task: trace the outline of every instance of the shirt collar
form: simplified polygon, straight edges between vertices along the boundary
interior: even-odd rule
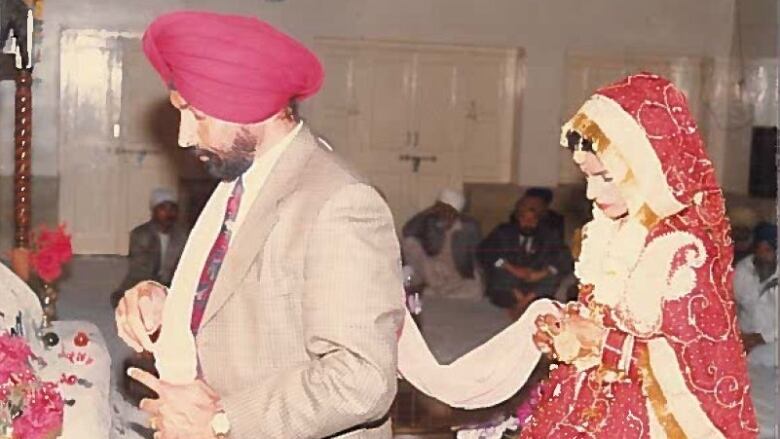
[[[276,162],[284,151],[292,142],[302,129],[303,122],[298,122],[295,128],[276,144],[271,147],[265,152],[255,159],[249,169],[242,176],[245,188],[255,187],[255,183],[263,179],[265,175]]]

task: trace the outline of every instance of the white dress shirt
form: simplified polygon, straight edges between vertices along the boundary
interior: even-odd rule
[[[197,362],[194,338],[189,326],[192,312],[193,302],[199,279],[209,253],[221,229],[228,200],[237,182],[235,182],[221,182],[212,194],[198,218],[190,234],[171,284],[163,314],[163,324],[166,329],[155,344],[154,350],[157,369],[162,379],[171,383],[184,384],[195,379]],[[256,158],[250,168],[242,175],[244,190],[236,220],[233,225],[231,238],[235,238],[249,211],[282,154],[301,130],[303,124],[299,123],[286,137]]]
[[[748,362],[768,366],[776,366],[777,318],[777,299],[778,289],[776,284],[777,272],[762,282],[759,278],[752,256],[748,256],[739,262],[735,268],[734,283],[734,293],[738,308],[738,316],[741,329],[743,333],[757,333],[761,335],[765,343],[754,348],[748,355]]]

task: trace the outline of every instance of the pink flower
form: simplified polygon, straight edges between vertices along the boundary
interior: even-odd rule
[[[57,229],[49,229],[41,225],[36,242],[36,247],[40,250],[46,250],[50,251],[57,256],[58,263],[63,264],[69,261],[72,256],[71,236],[65,232],[65,226],[61,224]]]
[[[0,384],[5,384],[13,379],[16,382],[26,382],[31,374],[30,359],[32,355],[32,351],[23,338],[5,334],[0,336]]]
[[[41,279],[48,283],[51,283],[55,281],[61,276],[62,272],[61,264],[57,255],[53,252],[46,250],[42,250],[32,254],[32,264],[36,272]]]
[[[39,277],[47,283],[51,283],[57,280],[62,274],[62,265],[68,262],[72,257],[71,237],[66,233],[64,225],[60,225],[57,229],[51,230],[42,225],[39,229],[38,234],[35,240],[36,248],[32,255],[32,265]]]
[[[47,439],[57,437],[61,431],[64,413],[64,403],[63,399],[54,383],[45,382],[25,396],[25,405],[22,415],[13,421],[14,439]]]

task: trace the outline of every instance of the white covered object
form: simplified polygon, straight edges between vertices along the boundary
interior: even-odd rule
[[[111,360],[104,340],[97,327],[92,323],[81,321],[56,321],[50,330],[60,336],[60,343],[53,348],[44,352],[42,356],[48,365],[38,372],[43,380],[58,382],[63,373],[67,376],[73,375],[90,383],[90,387],[79,385],[61,385],[60,389],[65,399],[75,401],[74,405],[65,407],[62,439],[108,438],[111,430],[111,414],[109,402],[110,390],[110,370]],[[67,353],[82,354],[93,361],[88,365],[86,359],[81,360],[77,358],[75,364],[65,358],[59,357],[62,352]],[[80,332],[85,333],[90,340],[85,347],[79,347],[74,344],[74,337]]]
[[[59,345],[47,350],[36,336],[36,331],[39,327],[43,314],[39,299],[29,286],[4,265],[0,265],[0,331],[9,331],[17,326],[16,317],[20,314],[25,337],[34,353],[43,359],[46,365],[38,369],[39,378],[46,381],[59,382],[63,374],[67,376],[73,375],[89,383],[89,387],[78,385],[59,385],[65,400],[75,400],[74,406],[65,406],[63,432],[60,439],[102,439],[110,437],[111,413],[109,409],[110,371],[111,360],[104,340],[97,327],[92,323],[81,321],[58,321],[43,331],[56,333],[60,339]],[[81,331],[90,339],[86,346],[80,347],[75,345],[74,338]],[[59,355],[72,353],[73,362]]]
[[[419,329],[407,310],[398,348],[398,366],[401,376],[422,392],[455,408],[473,409],[494,406],[508,399],[521,389],[534,369],[541,355],[532,339],[536,329],[535,320],[537,316],[545,314],[559,314],[561,309],[548,299],[541,299],[531,304],[518,320],[485,343],[448,365],[439,364],[427,345]]]
[[[29,286],[4,265],[0,263],[0,332],[10,332],[16,325],[17,316],[21,316],[25,336],[35,351],[41,346],[35,336],[35,330],[42,320],[43,314],[39,299]]]

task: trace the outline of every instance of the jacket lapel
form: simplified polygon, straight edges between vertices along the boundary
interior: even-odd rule
[[[311,154],[317,147],[316,140],[305,125],[288,146],[270,172],[269,176],[257,197],[251,206],[246,218],[235,236],[231,238],[231,245],[226,256],[204,312],[201,327],[205,326],[224,305],[231,296],[235,293],[255,259],[261,265],[266,241],[278,218],[278,206],[297,186],[299,178]]]

